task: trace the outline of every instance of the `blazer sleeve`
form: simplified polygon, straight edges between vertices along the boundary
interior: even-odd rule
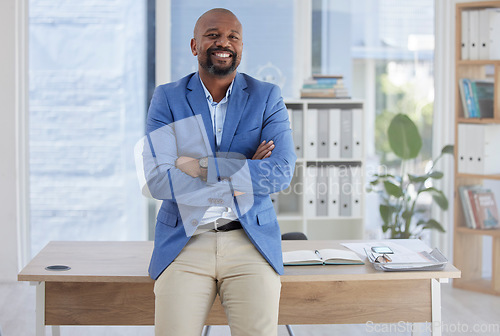
[[[231,182],[234,190],[252,193],[258,195],[268,195],[286,189],[290,184],[295,168],[296,157],[287,110],[283,101],[279,87],[273,85],[265,105],[263,123],[260,141],[264,140],[268,141],[273,140],[275,146],[270,157],[262,160],[255,160],[247,159],[243,165],[235,160],[226,160],[217,158],[217,164],[221,175],[228,176],[232,176]],[[242,172],[241,166],[248,167],[249,174],[237,174],[234,172]]]
[[[156,88],[148,111],[146,135],[144,141],[142,154],[145,184],[142,189],[144,195],[163,200],[169,199],[181,204],[192,206],[213,206],[215,198],[220,206],[231,206],[233,202],[231,190],[227,183],[218,183],[209,185],[198,178],[193,178],[175,167],[175,163],[178,157],[174,117],[163,88],[162,86]],[[194,115],[192,122],[196,124]]]

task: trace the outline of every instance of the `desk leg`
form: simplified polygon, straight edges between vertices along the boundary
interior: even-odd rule
[[[31,284],[36,286],[36,336],[46,336],[45,315],[45,282],[31,282]],[[60,326],[52,326],[52,336],[60,336]]]
[[[35,283],[36,287],[36,336],[46,336],[45,329],[45,281]]]
[[[53,325],[52,328],[52,336],[58,336],[62,335],[60,333],[60,326],[56,325]]]
[[[432,336],[442,336],[441,329],[442,325],[441,306],[441,296],[440,279],[431,279],[431,289],[432,311]]]

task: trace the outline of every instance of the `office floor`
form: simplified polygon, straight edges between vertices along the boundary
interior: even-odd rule
[[[500,297],[481,294],[452,288],[450,284],[443,284],[442,293],[443,335],[500,335]],[[25,283],[0,283],[0,336],[30,336],[35,334],[35,288]],[[302,325],[292,326],[296,336],[364,335],[411,335],[412,326],[401,323],[390,325]],[[68,327],[61,327],[61,336],[150,336],[154,335],[153,327]],[[230,336],[228,326],[214,326],[211,331],[210,336]],[[418,324],[413,327],[416,335],[430,335],[428,324]],[[284,326],[280,326],[278,336],[287,336],[288,332]],[[46,335],[51,335],[51,331],[48,326]]]

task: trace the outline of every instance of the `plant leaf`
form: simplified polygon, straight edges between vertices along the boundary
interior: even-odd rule
[[[422,147],[422,139],[416,126],[408,116],[403,114],[397,114],[392,120],[388,129],[388,138],[390,147],[397,156],[403,159],[412,159],[417,157]]]
[[[390,217],[392,213],[391,209],[389,206],[381,204],[379,207],[379,211],[382,219],[386,225],[388,225]]]
[[[402,218],[406,220],[407,220],[412,217],[414,213],[412,212],[414,211],[407,210],[402,213]]]
[[[420,220],[415,224],[418,226],[423,225],[427,223],[425,220]]]
[[[443,147],[441,151],[442,154],[449,154],[453,155],[454,153],[454,145],[447,145]]]
[[[408,176],[409,180],[413,183],[425,182],[429,177],[428,175],[418,175],[408,174]]]
[[[442,172],[438,171],[433,171],[429,173],[428,176],[434,179],[439,179],[443,178],[444,174]]]
[[[448,209],[448,201],[446,197],[443,192],[432,187],[423,190],[420,192],[429,192],[432,196],[433,199],[443,211]]]
[[[401,188],[393,183],[389,181],[384,181],[384,185],[385,189],[388,194],[398,198],[403,196],[403,192]]]
[[[433,219],[429,219],[423,228],[426,229],[434,229],[439,231],[443,233],[446,232],[443,227],[440,223]]]

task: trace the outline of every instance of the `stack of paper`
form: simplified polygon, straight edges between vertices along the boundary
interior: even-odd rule
[[[448,261],[438,249],[434,249],[429,252],[428,250],[416,251],[407,248],[397,243],[384,241],[380,242],[358,243],[348,243],[342,244],[359,254],[366,255],[368,260],[377,270],[388,271],[421,271],[442,270]],[[388,246],[394,253],[388,255],[390,260],[391,261],[381,258],[377,258],[379,255],[370,251],[373,246]]]

